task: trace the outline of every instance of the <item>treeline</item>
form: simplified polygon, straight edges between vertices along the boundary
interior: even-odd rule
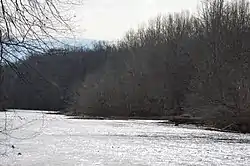
[[[42,54],[33,54],[22,60],[15,62],[10,62],[4,66],[4,80],[3,84],[4,90],[4,100],[2,100],[5,108],[13,108],[37,110],[63,110],[68,107],[71,101],[77,93],[77,87],[79,87],[84,80],[87,73],[91,73],[104,64],[106,57],[106,51],[101,47],[102,43],[101,42],[94,45],[93,49],[76,48],[60,49],[52,49]]]
[[[9,107],[31,109],[60,110],[66,111],[70,115],[75,115],[137,117],[159,117],[171,115],[180,115],[186,113],[204,118],[207,124],[222,128],[237,128],[238,124],[242,124],[250,130],[250,112],[249,108],[250,96],[250,70],[249,66],[250,60],[250,9],[249,2],[244,0],[231,1],[217,0],[207,0],[200,5],[199,12],[192,15],[186,12],[165,15],[161,15],[149,21],[148,25],[135,30],[130,30],[123,39],[113,44],[98,43],[93,49],[86,50],[82,49],[69,50],[65,49],[51,50],[41,55],[32,55],[25,60],[11,65],[7,68],[5,84]]]
[[[249,108],[250,92],[249,68],[250,56],[250,21],[249,2],[243,0],[231,1],[231,2],[220,0],[212,0],[203,2],[197,14],[191,15],[187,12],[159,16],[154,19],[149,21],[148,25],[137,30],[130,30],[122,40],[109,47],[110,51],[107,60],[106,65],[99,70],[87,76],[82,87],[78,90],[79,96],[71,108],[71,113],[74,114],[108,116],[154,116],[177,115],[185,113],[189,113],[195,116],[201,116],[207,120],[207,122],[214,126],[224,127],[236,124],[243,123],[248,125],[250,112]]]

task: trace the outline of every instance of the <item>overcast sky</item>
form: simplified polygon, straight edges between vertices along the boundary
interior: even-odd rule
[[[122,37],[126,31],[132,28],[137,28],[139,24],[145,22],[160,13],[167,13],[178,12],[184,10],[188,10],[195,13],[198,4],[201,0],[85,0],[82,6],[76,7],[74,10],[76,17],[76,23],[75,27],[79,36],[85,38],[101,40],[115,40]]]

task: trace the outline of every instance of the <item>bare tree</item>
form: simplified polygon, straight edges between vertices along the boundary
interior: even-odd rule
[[[55,43],[60,41],[54,37],[59,33],[66,32],[71,30],[68,24],[70,17],[64,17],[62,13],[63,13],[62,8],[67,1],[55,0],[1,0],[0,3],[0,68],[1,82],[3,82],[3,74],[4,70],[3,66],[7,64],[20,76],[20,74],[15,67],[13,63],[14,61],[19,60],[31,53],[38,52],[43,52],[54,46]],[[3,89],[1,89],[1,95],[4,95]]]
[[[69,32],[71,29],[69,25],[70,16],[65,17],[65,13],[70,9],[63,7],[70,6],[73,2],[70,3],[66,0],[0,0],[0,111],[5,109],[4,103],[6,99],[4,86],[3,88],[5,66],[9,66],[18,76],[22,77],[17,68],[16,67],[14,62],[22,60],[26,56],[32,53],[42,53],[47,50],[53,47],[56,43],[60,42],[56,37],[60,32],[60,34]],[[0,129],[0,133],[7,133],[6,128],[7,122]]]

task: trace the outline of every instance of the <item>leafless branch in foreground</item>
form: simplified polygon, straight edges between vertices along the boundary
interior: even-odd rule
[[[30,54],[35,53],[42,53],[54,46],[54,44],[60,42],[55,36],[60,33],[60,34],[72,31],[69,25],[70,17],[66,18],[63,13],[69,10],[63,7],[69,6],[69,3],[74,4],[65,0],[0,0],[0,111],[5,111],[5,90],[2,85],[4,80],[4,66],[8,65],[14,72],[26,82],[30,81],[22,77],[22,75],[15,66],[14,61],[19,61],[24,57]],[[5,112],[5,121],[4,126],[0,126],[0,134],[7,135],[7,128],[8,122],[7,115]]]

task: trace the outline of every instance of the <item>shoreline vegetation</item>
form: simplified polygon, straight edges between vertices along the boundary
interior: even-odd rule
[[[247,133],[244,129],[242,130],[240,130],[240,126],[238,126],[238,130],[234,129],[235,130],[230,129],[231,126],[235,124],[231,124],[223,128],[217,128],[213,126],[209,126],[205,124],[204,123],[203,121],[202,123],[196,122],[190,122],[189,120],[181,122],[181,123],[177,120],[172,120],[175,118],[171,116],[169,117],[100,117],[82,116],[69,116],[69,119],[84,119],[103,120],[158,120],[162,122],[158,122],[156,123],[163,124],[167,124],[176,126],[183,125],[193,125],[198,128],[205,130],[216,131],[221,132],[240,133]]]
[[[185,122],[179,123],[178,121],[172,120],[175,118],[171,116],[169,117],[100,117],[82,116],[69,116],[69,119],[80,119],[85,120],[83,119],[98,120],[158,120],[162,122],[158,122],[156,123],[163,124],[172,125],[176,126],[183,125],[193,125],[198,128],[205,130],[222,132],[239,133],[246,133],[246,132],[238,130],[230,130],[231,125],[233,125],[234,124],[230,124],[230,125],[223,128],[217,128],[213,126],[209,126],[204,124],[204,122],[200,123],[196,122],[192,123],[193,122]],[[49,112],[48,114],[50,114]],[[60,114],[59,112],[58,114]]]
[[[106,42],[96,42],[91,49],[85,48],[70,48],[52,49],[42,54],[29,55],[26,59],[15,64],[18,76],[9,66],[5,66],[5,79],[3,83],[6,95],[5,107],[38,110],[58,110],[62,114],[74,117],[97,117],[142,118],[150,118],[155,117],[166,118],[176,124],[189,123],[206,126],[220,130],[236,131],[250,134],[250,8],[249,1],[243,0],[233,0],[229,1],[219,0],[207,0],[202,2],[196,14],[185,12],[157,16],[156,18],[149,20],[148,24],[139,28],[128,31],[122,39],[114,43]]]
[[[206,121],[206,120],[201,117],[191,117],[191,115],[188,115],[186,114],[182,116],[170,116],[150,117],[123,117],[111,116],[107,117],[95,116],[81,116],[65,114],[70,119],[84,119],[103,120],[157,120],[162,121],[157,123],[162,124],[171,124],[176,126],[183,125],[193,125],[197,127],[201,127],[201,129],[213,131],[225,132],[240,133],[247,133],[247,126],[242,125],[233,123],[229,125],[222,128],[221,126],[221,128],[211,125],[209,125]],[[60,112],[56,112],[54,113],[46,113],[49,114],[61,114]]]
[[[184,115],[183,118],[171,116],[163,117],[118,117],[112,116],[108,117],[88,116],[79,116],[75,115],[63,114],[59,111],[45,111],[45,113],[45,114],[52,115],[64,115],[68,117],[68,119],[77,119],[86,120],[84,119],[91,120],[155,120],[160,122],[155,122],[161,125],[172,125],[176,126],[183,125],[192,125],[196,128],[204,130],[215,131],[221,132],[240,133],[247,133],[242,131],[230,130],[229,127],[234,124],[232,124],[223,128],[217,128],[213,126],[209,126],[205,124],[203,119],[200,117],[192,117],[191,120],[187,118],[190,118],[190,115]],[[10,109],[1,111],[0,112],[12,112],[16,110],[14,109]],[[30,111],[40,112],[44,112],[44,111],[40,110],[41,111],[35,110],[29,110]],[[25,111],[29,111],[27,110],[25,110]],[[180,120],[181,118],[181,122]]]

